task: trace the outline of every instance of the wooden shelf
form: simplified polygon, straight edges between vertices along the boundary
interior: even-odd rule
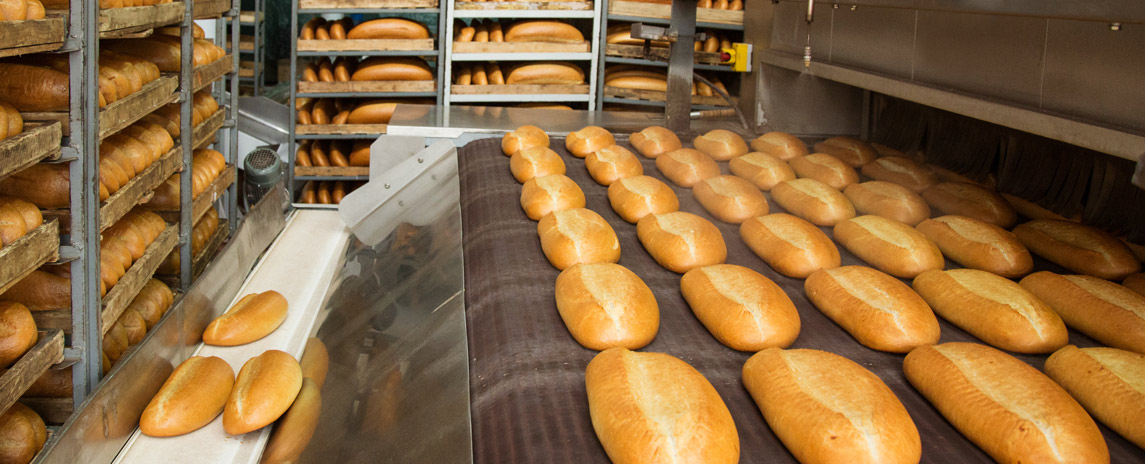
[[[454,41],[453,46],[453,54],[480,53],[586,53],[591,52],[591,43],[587,41],[580,43],[521,42],[460,42]]]
[[[173,2],[148,6],[100,9],[98,18],[100,35],[101,38],[115,38],[181,22],[185,12],[185,2]]]
[[[221,58],[213,62],[195,68],[193,76],[194,86],[194,91],[198,91],[218,80],[233,70],[233,55],[228,54]]]
[[[574,85],[452,85],[451,92],[456,95],[496,95],[513,94],[517,95],[524,94],[534,95],[555,94],[589,94],[589,86],[586,84],[576,84]]]
[[[61,138],[61,126],[57,121],[45,124],[30,124],[25,126],[23,132],[0,141],[0,179],[26,168],[45,159],[54,159],[59,157]]]
[[[192,145],[194,149],[199,149],[205,147],[215,140],[215,136],[217,132],[224,124],[226,112],[224,107],[221,106],[217,111],[193,129],[192,140]]]
[[[0,249],[0,294],[44,264],[57,259],[60,241],[59,236],[59,224],[57,220],[45,218],[44,224],[26,234],[10,244]]]
[[[475,2],[459,1],[455,3],[455,10],[491,10],[495,11],[516,10],[559,10],[563,11],[576,10],[593,10],[593,2],[589,1],[507,1]]]
[[[386,134],[387,124],[344,124],[338,125],[330,124],[322,125],[314,124],[306,125],[300,124],[296,126],[296,135],[375,135]]]
[[[231,9],[231,0],[194,0],[193,5],[193,15],[195,19],[206,19],[220,16]]]
[[[298,8],[303,10],[308,9],[402,9],[425,8],[437,8],[439,4],[437,0],[299,0]]]
[[[63,332],[58,330],[40,331],[38,333],[38,342],[25,353],[9,368],[0,375],[0,408],[6,410],[19,399],[28,388],[53,365],[63,361],[64,336]]]
[[[660,102],[666,102],[666,92],[655,91],[651,90],[630,89],[610,86],[604,86],[604,96],[640,100]],[[720,96],[710,96],[692,95],[692,104],[702,105],[730,107],[726,101]]]
[[[352,40],[348,39],[340,40],[306,40],[298,39],[297,44],[298,52],[313,52],[368,51],[433,51],[435,47],[434,38],[427,39],[358,39]]]
[[[664,20],[671,20],[671,4],[657,4],[619,0],[609,2],[608,14],[622,16],[641,17]],[[706,8],[697,8],[696,23],[709,23],[742,26],[744,22],[744,10],[735,11]]]
[[[434,92],[437,87],[437,80],[425,80],[421,81],[359,81],[337,82],[307,82],[303,81],[297,83],[297,91],[298,95],[322,93],[400,93],[423,92]]]
[[[211,183],[208,187],[192,200],[192,211],[191,222],[196,223],[225,192],[228,187],[236,180],[236,171],[234,165],[228,165]],[[173,223],[177,223],[181,217],[178,210],[154,210],[168,222]]]
[[[101,334],[105,334],[122,314],[130,303],[155,273],[156,270],[178,243],[178,225],[170,225],[147,247],[143,254],[107,293],[103,299],[100,320]]]
[[[16,21],[0,21],[0,57],[14,56],[24,54],[58,50],[62,46],[66,36],[66,19],[62,16],[50,16],[43,19]]]
[[[324,167],[312,166],[295,166],[295,177],[337,177],[360,178],[369,176],[369,166],[354,166],[344,167],[328,166]]]
[[[167,74],[145,85],[138,91],[107,105],[99,111],[100,127],[99,139],[101,140],[121,130],[161,107],[176,100],[178,96],[175,92],[178,86],[178,76]],[[46,122],[57,121],[61,123],[62,135],[70,136],[70,117],[67,111],[55,111],[53,112],[36,112],[20,113],[26,122],[34,122],[39,121]]]
[[[666,67],[670,49],[661,47],[652,47],[649,51],[650,56],[646,56],[643,47],[638,45],[606,44],[605,49],[605,55],[610,56],[634,59],[646,59],[655,58],[659,61],[663,61],[663,65]],[[710,65],[721,65],[720,57],[720,53],[714,52],[694,52],[695,57],[693,61],[697,64]]]

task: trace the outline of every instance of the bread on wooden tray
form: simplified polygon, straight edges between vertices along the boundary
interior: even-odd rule
[[[681,292],[693,313],[716,339],[726,346],[735,350],[752,352],[775,347],[785,348],[794,342],[800,331],[800,319],[794,304],[779,286],[759,273],[742,266],[726,264],[718,264],[709,266],[693,268],[684,274],[680,282]]]
[[[769,210],[766,198],[751,182],[735,176],[721,175],[702,180],[693,186],[693,194],[696,199],[712,216],[721,221],[734,224],[739,224],[751,218],[766,215]]]
[[[944,258],[938,247],[918,231],[900,222],[873,215],[865,215],[842,221],[833,228],[834,239],[862,260],[883,271],[900,278],[912,278],[928,270],[940,270],[944,268]]]
[[[538,220],[554,211],[573,208],[582,208],[586,205],[584,193],[574,181],[561,173],[544,176],[535,177],[523,183],[520,200],[522,208],[530,220]]]
[[[0,462],[13,463],[30,463],[45,444],[47,437],[47,431],[43,420],[35,411],[21,403],[16,402],[0,415],[0,436],[4,437],[4,446],[0,448]]]
[[[1060,385],[1096,418],[1141,448],[1145,448],[1145,422],[1140,419],[1145,416],[1145,391],[1140,386],[1145,383],[1145,355],[1106,347],[1084,348],[1068,345],[1053,354],[1046,360],[1044,370],[1047,375]]]
[[[543,253],[552,265],[558,269],[563,270],[575,264],[590,263],[614,263],[619,260],[621,251],[617,235],[608,223],[596,212],[583,208],[573,208],[553,212],[545,216],[538,222],[537,229]]]
[[[861,183],[850,184],[843,191],[844,195],[852,202],[858,214],[867,215],[875,215],[898,221],[910,226],[914,226],[930,217],[930,209],[926,202],[917,194],[902,186],[884,181],[869,181]]]
[[[677,273],[683,273],[697,267],[723,263],[727,256],[726,245],[718,228],[706,219],[691,213],[677,211],[663,214],[649,214],[637,222],[637,235],[645,249],[662,267]]]
[[[850,200],[840,192],[823,183],[813,179],[804,178],[781,182],[770,191],[772,200],[787,212],[819,226],[832,226],[855,216],[855,209]]]
[[[917,225],[916,229],[936,244],[945,256],[965,267],[983,270],[1009,278],[1018,278],[1030,272],[1033,266],[1032,256],[1014,234],[990,223],[963,216],[948,215],[932,219],[928,219]]]
[[[616,347],[639,349],[651,342],[656,335],[659,325],[659,309],[652,291],[636,274],[624,267],[613,263],[575,264],[561,272],[556,281],[555,295],[557,309],[569,332],[577,342],[588,349],[601,350]]]
[[[852,335],[858,342],[870,348],[882,351],[905,353],[919,346],[935,344],[939,341],[940,329],[937,319],[926,301],[900,280],[877,270],[863,266],[845,266],[817,271],[809,276],[804,283],[804,290],[809,300],[822,312]]]
[[[139,424],[141,432],[148,436],[167,437],[187,434],[210,423],[222,412],[231,393],[235,378],[234,372],[230,365],[221,358],[194,356],[181,363],[168,378],[143,411]]]
[[[648,214],[658,214],[671,212],[679,210],[679,201],[673,190],[667,184],[653,177],[642,175],[619,179],[611,184],[608,189],[609,202],[613,209],[621,218],[630,223],[635,223]]]
[[[833,241],[818,227],[798,217],[783,213],[776,213],[747,219],[740,226],[740,236],[752,251],[773,269],[787,277],[804,278],[820,269],[830,269],[840,266],[840,255]]]
[[[768,132],[752,140],[750,144],[751,150],[767,154],[784,161],[807,155],[808,153],[807,145],[801,140],[787,133],[781,132]]]
[[[1099,229],[1070,221],[1043,219],[1029,221],[1014,228],[1013,232],[1022,243],[1032,252],[1066,268],[1079,273],[1111,280],[1120,280],[1131,274],[1141,272],[1141,264],[1131,250],[1120,240],[1108,233]]]
[[[6,369],[18,360],[37,343],[38,337],[36,324],[29,309],[20,303],[8,301],[0,301],[0,327],[3,327],[3,332],[0,338],[0,369]]]
[[[1084,275],[1061,275],[1046,271],[1029,274],[1018,283],[1053,309],[1067,325],[1091,337],[1108,346],[1138,353],[1145,354],[1145,297],[1122,286],[1106,280]]]

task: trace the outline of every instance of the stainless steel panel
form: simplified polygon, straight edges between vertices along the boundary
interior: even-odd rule
[[[914,79],[920,81],[1036,107],[1040,105],[1041,74],[1045,44],[1046,21],[1034,18],[926,11],[919,13]]]
[[[239,99],[238,112],[238,130],[269,144],[282,144],[287,142],[289,135],[291,119],[290,109],[285,105],[276,102],[265,97],[244,97]]]
[[[831,4],[839,4],[842,8],[859,7],[889,7],[928,10],[1053,18],[1109,22],[1118,21],[1125,23],[1145,23],[1145,10],[1139,0],[1018,0],[993,1],[972,0],[839,0]],[[807,3],[801,0],[780,0],[785,2]]]
[[[862,93],[860,89],[821,78],[806,72],[798,72],[771,66],[760,66],[760,80],[756,86],[761,89],[759,103],[767,130],[776,130],[802,135],[829,134],[859,134],[861,121],[858,117],[862,109]]]
[[[1145,129],[1145,44],[1145,27],[1124,27],[1118,31],[1112,31],[1106,23],[1055,20],[1049,20],[1043,104],[1045,110],[1076,115],[1140,131]]]
[[[876,72],[901,76],[912,76],[916,12],[910,10],[887,8],[860,8],[852,11],[848,8],[840,8],[834,11],[834,20],[833,41],[831,47],[831,62],[865,68]]]
[[[806,2],[791,3],[787,2],[781,2],[774,7],[775,19],[771,37],[771,48],[789,52],[803,54],[807,39],[808,26],[811,30],[811,41],[812,53],[815,59],[829,60],[831,52],[831,24],[833,11],[829,4],[821,4],[817,2],[813,21],[809,26],[806,20]]]

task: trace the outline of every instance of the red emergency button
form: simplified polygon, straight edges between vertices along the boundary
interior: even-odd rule
[[[726,62],[731,60],[731,54],[725,51],[720,53],[720,58],[722,62]]]

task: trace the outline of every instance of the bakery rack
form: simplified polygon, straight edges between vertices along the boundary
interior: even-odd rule
[[[239,17],[240,31],[249,31],[251,35],[241,34],[238,50],[239,54],[247,59],[240,59],[238,78],[241,88],[245,93],[248,88],[252,96],[259,96],[265,83],[266,47],[266,32],[264,23],[265,15],[265,0],[254,0],[254,9],[241,11]],[[230,44],[228,43],[227,48],[232,50]]]

